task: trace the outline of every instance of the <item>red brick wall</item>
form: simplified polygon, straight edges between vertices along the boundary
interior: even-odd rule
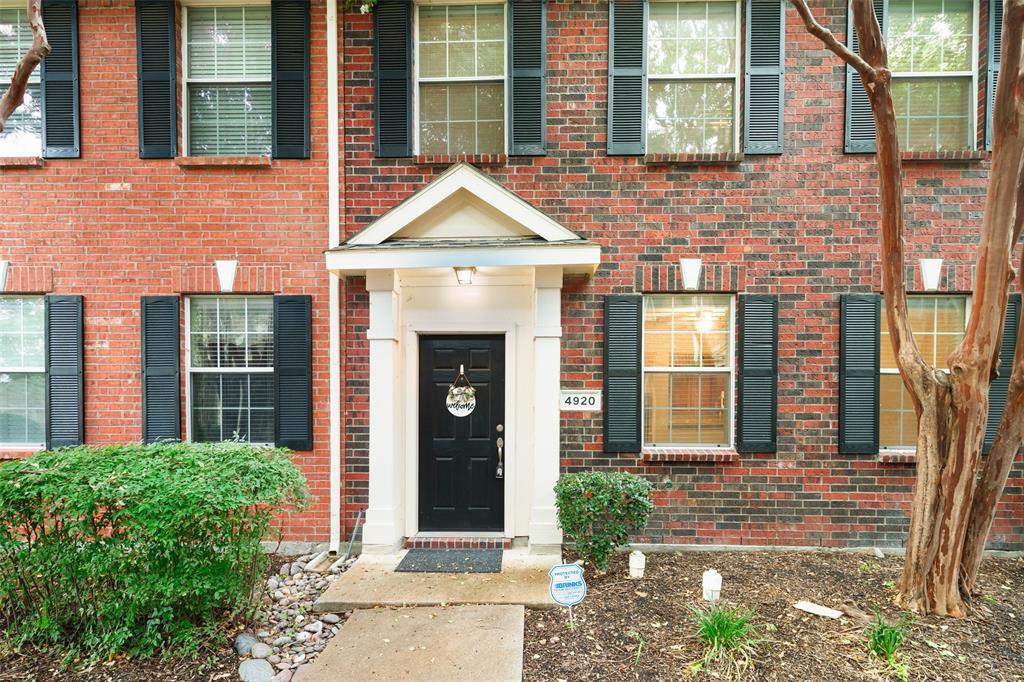
[[[482,170],[572,230],[603,245],[603,263],[592,280],[567,286],[563,314],[563,386],[578,388],[602,388],[602,295],[676,289],[675,265],[681,256],[700,254],[706,263],[743,265],[743,291],[780,295],[779,452],[771,455],[743,455],[736,463],[645,463],[636,455],[609,456],[602,453],[601,418],[566,415],[562,421],[562,467],[566,471],[595,467],[636,471],[647,475],[658,487],[656,514],[641,539],[655,542],[825,545],[902,544],[914,472],[912,465],[881,465],[873,455],[838,455],[839,295],[848,291],[877,291],[878,195],[873,156],[843,154],[844,66],[803,29],[794,12],[787,13],[785,153],[720,165],[645,164],[643,158],[606,156],[608,3],[548,0],[548,155],[485,164]],[[344,230],[353,234],[444,171],[446,164],[375,158],[373,144],[372,18],[349,13],[345,18],[343,67],[345,143]],[[907,163],[908,258],[943,257],[962,273],[947,280],[950,291],[964,285],[980,221],[989,163],[983,160]],[[346,432],[347,471],[351,476],[366,470],[366,299],[361,280],[347,282],[346,399]],[[992,546],[1024,545],[1024,467],[1018,464],[1000,508]],[[815,2],[815,12],[838,34],[845,28],[845,0]],[[349,516],[366,501],[363,482],[348,490]]]
[[[314,308],[314,452],[295,454],[316,499],[308,512],[283,519],[287,539],[325,541],[328,534],[327,281],[322,252],[327,245],[326,53],[324,0],[312,1],[311,126],[312,154],[309,160],[274,160],[270,168],[180,168],[174,161],[138,159],[136,57],[134,2],[130,0],[79,0],[81,123],[81,159],[46,160],[44,168],[2,170],[0,256],[12,262],[10,290],[83,294],[84,298],[85,372],[85,432],[88,443],[130,442],[141,439],[140,296],[206,290],[212,286],[213,259],[238,258],[238,290],[312,295]],[[39,278],[39,270],[53,269]]]

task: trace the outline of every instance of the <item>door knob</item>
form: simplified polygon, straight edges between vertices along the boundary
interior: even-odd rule
[[[503,478],[503,453],[504,441],[502,437],[498,437],[496,440],[497,454],[498,460],[496,472],[496,478],[501,479]],[[499,424],[499,429],[501,428]]]

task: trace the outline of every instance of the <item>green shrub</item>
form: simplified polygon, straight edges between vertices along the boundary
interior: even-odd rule
[[[256,582],[261,579],[268,560],[259,543],[269,535],[272,516],[284,507],[303,507],[307,498],[305,481],[284,450],[270,450],[239,443],[199,444],[163,444],[73,448],[44,452],[0,466],[0,622],[6,623],[0,642],[16,649],[28,644],[94,660],[118,654],[143,655],[193,652],[223,618],[251,616]]]
[[[559,522],[563,530],[574,539],[577,552],[585,559],[593,563],[602,571],[607,569],[609,555],[614,549],[627,543],[629,530],[644,528],[653,507],[651,483],[639,476],[627,473],[584,472],[561,476],[555,487]]]
[[[752,621],[755,612],[738,606],[730,608],[719,603],[715,603],[707,608],[693,607],[693,617],[697,630],[697,637],[705,646],[704,656],[690,667],[694,669],[708,668],[716,662],[724,662],[727,673],[738,672],[747,667],[761,640],[755,638],[757,628]]]
[[[886,622],[880,611],[876,609],[874,618],[867,631],[867,645],[870,653],[886,662],[886,663],[901,680],[908,680],[909,672],[907,664],[901,660],[898,651],[907,638],[910,621],[905,615],[894,625]]]

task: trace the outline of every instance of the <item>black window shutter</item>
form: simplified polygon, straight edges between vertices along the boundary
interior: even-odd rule
[[[773,295],[742,295],[739,300],[740,333],[739,352],[738,407],[736,450],[740,452],[752,452],[767,453],[776,451],[778,348],[778,297]]]
[[[839,451],[843,454],[874,454],[878,452],[879,426],[880,317],[881,307],[881,296],[873,294],[844,294],[841,299],[840,360],[839,385],[840,398],[839,413]]]
[[[611,155],[640,155],[645,153],[647,86],[647,22],[648,4],[646,0],[610,0],[609,17],[609,74],[607,152]]]
[[[180,416],[180,303],[178,296],[146,296],[141,299],[142,412],[142,442],[149,443],[164,440],[176,441],[181,439]]]
[[[406,157],[412,155],[412,7],[410,0],[379,0],[373,10],[374,20],[374,59],[376,148],[378,157]]]
[[[48,449],[79,445],[84,442],[83,389],[83,298],[76,295],[47,295],[46,300],[46,402],[47,406],[46,445]]]
[[[747,0],[746,17],[746,54],[744,152],[748,154],[781,154],[783,150],[785,0]]]
[[[515,155],[543,155],[546,150],[546,18],[547,0],[512,0],[509,4],[509,32],[511,85],[510,152]]]
[[[1003,10],[1003,0],[992,0],[989,5],[989,16],[986,97],[986,114],[985,143],[988,150],[992,150],[992,120],[994,108],[995,91],[997,86],[1000,69]]]
[[[77,0],[43,0],[42,8],[46,31],[51,50],[40,66],[43,153],[45,158],[79,158],[80,156],[77,4]]]
[[[311,450],[313,446],[312,419],[312,358],[311,297],[307,295],[274,297],[274,371],[275,445],[295,450]]]
[[[638,295],[605,296],[605,298],[604,437],[604,451],[611,453],[629,452],[636,453],[641,451],[641,413],[642,407],[641,382],[642,314],[642,297]]]
[[[271,7],[272,27],[272,153],[274,158],[306,159],[310,154],[310,132],[309,127],[310,91],[309,85],[310,55],[310,9],[309,0],[272,0]]]
[[[1010,377],[1019,331],[1022,302],[1021,294],[1011,294],[1007,304],[1000,355],[999,375],[989,386],[989,408],[986,433],[984,438],[983,451],[987,453],[991,447],[1004,411],[1008,393]]]
[[[139,158],[175,158],[177,149],[176,33],[174,0],[136,0],[136,18],[139,147]]]
[[[860,76],[853,67],[846,66],[846,103],[845,152],[850,153],[870,153],[876,151],[875,124],[870,104]],[[848,4],[847,23],[847,45],[854,51],[859,53],[857,37],[851,8]],[[874,12],[885,36],[887,29],[887,0],[873,0]]]

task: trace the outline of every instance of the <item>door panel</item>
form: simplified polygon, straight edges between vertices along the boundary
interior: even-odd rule
[[[502,531],[504,523],[504,481],[496,477],[498,464],[496,439],[500,436],[507,440],[507,432],[499,432],[497,427],[504,424],[504,336],[421,336],[420,340],[419,470],[419,529],[425,531]],[[457,418],[446,407],[447,391],[458,375],[460,365],[464,366],[467,377],[476,390],[476,407],[469,416]]]

